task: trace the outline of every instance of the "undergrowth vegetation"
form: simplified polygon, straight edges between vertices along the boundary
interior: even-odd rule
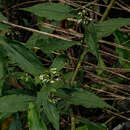
[[[1,130],[83,130],[111,130],[119,124],[130,120],[129,116],[130,92],[130,26],[130,21],[129,14],[130,10],[128,6],[129,0],[76,0],[36,0],[29,1],[23,0],[0,0],[0,126]]]

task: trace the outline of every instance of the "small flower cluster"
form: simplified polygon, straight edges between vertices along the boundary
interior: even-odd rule
[[[60,78],[59,79],[60,74],[57,72],[56,68],[51,68],[50,70],[45,73],[40,75],[39,78],[40,81],[42,81],[42,83],[54,83],[54,82],[59,80]]]
[[[31,76],[27,73],[24,75],[20,76],[19,80],[20,79],[24,81],[27,82],[31,79]]]
[[[78,19],[79,17],[78,21],[79,25],[80,23],[87,24],[89,20],[90,22],[92,19],[86,16],[88,15],[88,14],[86,10],[84,9],[78,13]]]

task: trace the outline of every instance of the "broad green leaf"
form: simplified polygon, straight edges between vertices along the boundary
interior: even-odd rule
[[[38,16],[48,18],[46,19],[53,20],[62,20],[67,18],[68,15],[69,17],[69,11],[70,13],[71,9],[69,6],[58,3],[51,3],[47,2],[49,3],[44,3],[35,5],[31,7],[26,8],[22,9],[33,13]]]
[[[56,57],[53,61],[52,65],[50,66],[50,70],[52,68],[56,68],[56,71],[59,71],[64,68],[66,60],[66,59],[65,55],[60,55]]]
[[[41,49],[43,52],[49,54],[47,53],[52,53],[54,51],[66,50],[67,48],[72,47],[72,46],[78,44],[75,42],[68,41],[52,38],[47,39],[49,40],[43,39],[42,39],[38,41],[37,40],[36,46],[40,48],[41,48]]]
[[[5,30],[7,30],[9,26],[0,22],[0,30],[5,32]],[[5,17],[4,17],[2,13],[0,13],[0,21],[4,20],[7,21],[9,20]]]
[[[5,72],[4,63],[5,61],[1,55],[0,56],[0,79],[1,79],[5,76]]]
[[[40,108],[43,102],[48,100],[48,97],[50,93],[50,88],[45,86],[43,86],[40,91],[40,92],[37,93],[36,104],[37,104],[37,108],[41,109]]]
[[[38,92],[36,103],[38,108],[40,108],[40,106],[43,106],[43,110],[46,115],[48,119],[52,124],[56,130],[59,130],[59,114],[54,104],[53,104],[48,101],[48,96],[50,95],[51,89],[49,86],[45,87],[45,86],[39,91],[41,92]]]
[[[5,31],[6,33],[9,27],[8,25],[1,23],[0,24],[0,31],[2,31],[0,34],[0,35],[4,35],[5,33]]]
[[[45,101],[42,103],[44,112],[48,118],[48,120],[52,123],[53,127],[57,130],[59,130],[59,113],[55,105],[47,101]]]
[[[12,115],[12,113],[2,113],[4,112],[0,113],[0,121],[5,119]]]
[[[85,124],[86,125],[76,128],[76,130],[108,130],[106,126],[103,124],[101,124],[95,123],[83,118],[82,120],[82,118],[77,121],[79,121]]]
[[[30,102],[34,102],[35,98],[31,96],[23,95],[10,95],[6,96],[0,97],[0,112],[5,112],[3,113],[12,112],[23,111],[27,109],[29,101]]]
[[[0,45],[0,96],[2,96],[3,85],[4,85],[6,75],[7,65],[7,60],[4,55],[3,50]]]
[[[77,105],[81,105],[87,108],[108,108],[112,109],[114,108],[103,101],[103,100],[94,94],[89,92],[85,90],[79,90],[74,92],[73,91],[71,98],[68,99],[69,103],[72,104]]]
[[[65,83],[63,81],[61,77],[60,76],[58,80],[55,79],[55,76],[54,78],[54,83],[51,83],[50,86],[51,88],[51,92],[56,92],[57,90],[57,89],[65,87]]]
[[[17,113],[14,117],[14,118],[10,125],[9,130],[22,130],[22,124],[19,118],[18,114]]]
[[[7,21],[9,20],[5,17],[5,15],[4,17],[2,13],[0,13],[0,21],[4,20]]]
[[[130,25],[130,18],[112,18],[114,19],[107,20],[103,22],[96,24],[95,28],[96,30],[98,39],[101,39],[102,37],[106,37],[110,35],[116,30],[123,26],[128,25]]]
[[[85,38],[88,48],[88,50],[96,56],[98,60],[98,65],[101,67],[105,67],[105,65],[100,55],[99,56],[98,47],[99,49],[98,45],[97,34],[93,23],[91,22],[87,25],[85,25]],[[100,74],[104,71],[99,70],[101,71],[97,70],[99,75]]]
[[[69,88],[67,92],[65,90],[61,89],[57,89],[56,94],[56,96],[62,98],[62,99],[66,99],[70,98],[70,95],[69,95],[71,91]]]
[[[4,79],[0,79],[0,96],[2,96],[2,92],[4,83],[5,81],[5,77]]]
[[[121,32],[117,31],[114,33],[115,38],[115,42],[123,46],[130,48],[130,41],[128,41],[129,39],[129,37],[125,34]],[[117,51],[118,56],[128,60],[130,60],[130,51],[119,48],[116,48],[116,53]],[[125,68],[130,69],[130,63],[125,62],[120,59],[119,60],[120,64]]]
[[[28,120],[29,130],[47,130],[47,128],[45,124],[42,119],[41,120],[40,114],[35,107],[35,105],[31,102],[30,104],[29,102],[28,115]]]
[[[39,39],[40,36],[41,38],[41,34],[35,33],[33,33],[33,34],[29,39],[26,44],[27,47],[32,49],[32,48],[36,47],[36,43],[37,39]]]
[[[88,47],[89,50],[98,58],[99,58],[98,47],[97,38],[97,34],[94,26],[92,22],[91,22],[87,25],[85,25],[85,37],[86,43]]]
[[[16,41],[4,40],[0,37],[0,44],[2,44],[4,48],[10,59],[12,59],[12,61],[16,63],[25,71],[33,75],[38,75],[42,73],[43,73],[43,72],[45,69],[42,65],[40,61],[37,58],[32,51],[27,48],[22,44]]]
[[[5,90],[7,91],[3,93],[5,94],[12,95],[14,94],[19,95],[21,94],[28,95],[32,96],[33,94],[32,90],[31,92],[29,88],[28,90],[23,88],[24,89],[18,88],[20,89],[17,88],[15,89]]]
[[[73,74],[73,72],[66,72],[68,73],[64,73],[64,79],[66,82],[70,82],[72,78]]]
[[[37,33],[33,33],[33,34],[29,39],[26,44],[27,47],[32,49],[33,47],[34,49],[38,47],[36,47],[36,42],[41,39],[46,39],[46,41],[49,37],[49,36]],[[40,27],[40,31],[43,31],[48,33],[52,33],[53,31],[53,29],[51,29]]]
[[[106,67],[104,62],[102,58],[100,57],[102,56],[99,56],[98,61],[98,66],[101,67]],[[103,70],[96,70],[96,71],[99,75],[103,73]]]
[[[82,126],[75,129],[77,130],[88,130],[88,129],[87,125]]]
[[[4,78],[6,74],[7,65],[7,61],[5,53],[3,50],[3,49],[0,45],[0,79]]]

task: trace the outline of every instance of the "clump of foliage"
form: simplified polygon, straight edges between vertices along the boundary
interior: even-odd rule
[[[0,124],[2,130],[8,129],[11,130],[53,130],[65,129],[78,130],[108,130],[107,124],[114,118],[112,117],[103,115],[103,111],[115,113],[119,111],[117,105],[117,100],[125,99],[129,100],[130,91],[126,91],[129,89],[130,63],[129,58],[130,54],[129,33],[128,31],[130,23],[130,18],[113,18],[109,17],[109,12],[115,1],[113,0],[110,3],[106,0],[102,3],[108,4],[108,8],[104,9],[105,13],[102,12],[102,7],[96,5],[95,1],[84,2],[83,0],[79,1],[48,1],[18,1],[8,0],[8,4],[5,0],[0,0],[0,63]],[[103,120],[99,123],[95,123],[93,119],[97,119],[98,111],[103,116]],[[111,95],[114,99],[111,102]],[[104,101],[107,97],[109,101]],[[91,117],[89,117],[89,113],[91,113]],[[100,13],[103,14],[101,18]],[[92,114],[96,111],[95,115]],[[100,93],[95,93],[96,91]]]

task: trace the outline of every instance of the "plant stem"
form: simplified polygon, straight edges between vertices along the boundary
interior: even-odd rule
[[[72,108],[70,110],[71,122],[71,130],[75,130],[75,119]]]
[[[19,28],[32,32],[41,34],[46,35],[52,37],[53,37],[64,40],[69,41],[73,41],[71,39],[63,37],[58,35],[52,34],[45,32],[41,31],[31,28],[25,27],[20,25],[14,24],[10,22],[2,20],[1,22],[0,20],[0,23],[2,23],[15,27]]]
[[[100,21],[101,22],[103,22],[107,16],[109,12],[116,0],[111,0],[110,3],[104,13]]]
[[[75,70],[71,80],[71,85],[73,85],[73,83],[77,75],[82,62],[87,52],[87,51],[86,47],[80,57],[79,61]]]
[[[110,122],[116,117],[114,116],[112,117],[105,122],[104,124],[106,125]]]

